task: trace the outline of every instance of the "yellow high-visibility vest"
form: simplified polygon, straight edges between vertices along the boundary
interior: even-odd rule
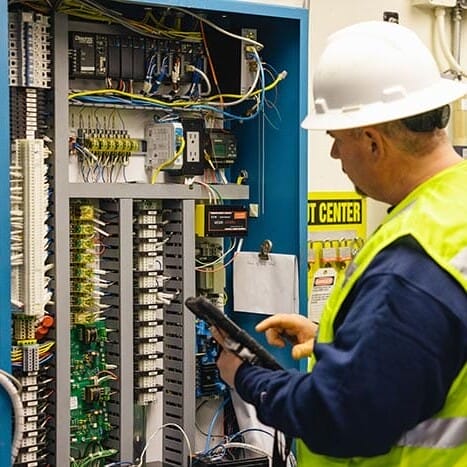
[[[377,230],[369,239],[348,268],[345,275],[336,285],[323,311],[317,343],[331,343],[334,338],[333,324],[342,304],[354,285],[378,253],[398,239],[408,235],[412,236],[436,263],[458,281],[467,293],[467,160],[448,168],[420,185],[390,212]],[[298,443],[298,467],[356,466],[369,467],[453,467],[467,466],[467,363],[451,385],[443,408],[433,417],[422,422],[401,436],[397,444],[386,454],[374,457],[336,458],[317,454],[310,451],[300,439]],[[312,355],[309,367],[311,371],[315,362]]]

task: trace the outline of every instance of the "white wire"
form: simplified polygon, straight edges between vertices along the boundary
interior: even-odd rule
[[[237,239],[235,239],[230,248],[220,256],[213,261],[212,261],[208,263],[204,263],[201,261],[197,259],[195,260],[197,264],[199,264],[196,269],[204,268],[215,265],[221,263],[224,258],[225,258],[236,248],[237,244]]]
[[[20,395],[20,392],[11,381],[11,375],[10,375],[2,370],[0,373],[0,384],[5,390],[10,397],[14,413],[15,425],[14,434],[12,442],[11,459],[11,463],[14,464],[19,450],[21,446],[24,430],[24,410]]]
[[[223,169],[217,169],[220,171],[218,172],[220,176],[222,181],[224,184],[228,184],[228,181],[225,175],[225,169],[221,168]]]
[[[204,92],[199,94],[202,96],[205,96],[210,94],[212,90],[211,84],[209,78],[204,71],[194,66],[190,66],[190,70],[199,74],[204,80],[207,86],[207,90]]]
[[[194,179],[191,179],[187,180],[187,184],[190,185],[195,183],[200,185],[207,189],[208,190],[209,200],[209,204],[212,204],[213,200],[217,205],[218,200],[219,202],[220,200],[216,192],[209,184],[193,178]]]
[[[290,452],[289,457],[288,455],[288,460],[290,464],[291,467],[297,467],[297,461],[293,453],[294,452]]]
[[[184,438],[188,448],[189,454],[189,462],[188,467],[192,467],[192,460],[193,454],[190,442],[188,437],[186,433],[181,426],[174,423],[167,423],[162,425],[155,431],[151,435],[148,439],[144,448],[141,454],[139,464],[138,462],[137,467],[142,467],[144,461],[144,457],[151,441],[163,428],[170,427],[178,429],[182,434]]]
[[[256,49],[253,47],[252,52],[255,57],[255,60],[257,64],[257,69],[255,77],[252,84],[247,92],[240,98],[238,100],[225,103],[219,102],[209,102],[209,105],[213,106],[217,106],[226,107],[237,105],[242,102],[249,98],[256,88],[261,74],[261,70],[263,66],[262,62]],[[264,82],[263,85],[264,88]]]
[[[263,449],[251,444],[240,442],[228,442],[221,445],[221,446],[227,449],[230,448],[239,448],[248,449],[252,451],[266,456],[270,459],[272,459],[272,455]]]
[[[22,392],[22,385],[20,381],[12,375],[2,369],[0,369],[0,374],[2,374],[10,379],[16,386],[18,390],[18,392]]]
[[[193,17],[203,22],[211,27],[216,30],[228,36],[251,44],[260,49],[260,50],[264,48],[264,45],[259,42],[247,37],[240,36],[236,34],[230,32],[220,27],[203,17],[183,8],[179,7],[170,7],[173,9],[180,11]]]
[[[445,8],[437,7],[434,12],[435,16],[435,20],[438,33],[439,41],[442,51],[450,67],[456,72],[464,76],[467,76],[467,70],[464,70],[461,66],[456,60],[452,54],[447,44],[446,34],[445,27],[445,15],[446,13]]]

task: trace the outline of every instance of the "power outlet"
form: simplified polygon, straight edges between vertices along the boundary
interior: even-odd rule
[[[188,176],[193,175],[203,175],[205,167],[204,147],[205,149],[204,136],[205,128],[203,119],[184,119],[182,122],[184,132],[185,146],[183,153],[183,167],[179,174]]]
[[[187,141],[186,142],[187,147],[186,150],[186,158],[187,162],[199,162],[201,157],[200,154],[200,139],[199,132],[195,131],[187,131],[186,134]]]

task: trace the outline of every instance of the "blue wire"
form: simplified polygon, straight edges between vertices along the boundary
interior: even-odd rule
[[[192,76],[192,80],[191,85],[187,93],[190,97],[195,98],[199,97],[199,85],[201,81],[201,76],[199,72],[194,71]],[[199,69],[202,70],[204,66],[204,62],[203,57],[200,55],[196,57],[195,61],[194,66]]]
[[[145,79],[148,81],[150,81],[156,65],[155,64],[156,54],[152,54],[149,61]]]
[[[131,100],[122,98],[118,96],[107,97],[99,96],[83,96],[75,99],[84,102],[96,103],[105,104],[116,104],[121,103],[129,105],[136,105],[150,107],[148,108],[154,107],[164,109],[166,109],[166,106],[145,101],[144,100],[134,99]]]
[[[270,436],[271,437],[273,437],[273,435],[269,432],[263,429],[259,428],[249,428],[241,430],[234,434],[229,437],[229,441],[231,441],[240,436],[248,432],[261,432]]]
[[[271,64],[267,63],[265,63],[265,66],[271,70],[274,74],[275,75],[277,76],[279,73]]]
[[[207,434],[206,443],[204,452],[208,452],[209,450],[209,445],[212,435],[212,433],[213,429],[218,417],[227,403],[230,399],[230,397],[225,397],[223,401],[218,407],[211,421]]]
[[[115,104],[121,102],[128,104],[150,107],[158,108],[167,110],[167,107],[159,104],[151,103],[146,101],[135,99],[131,101],[116,97],[87,96],[83,96],[75,99],[85,102],[105,104]],[[207,110],[221,114],[224,116],[234,120],[243,121],[253,120],[260,112],[259,106],[252,115],[244,117],[227,112],[219,108],[207,105],[192,105],[189,110]]]
[[[53,353],[44,358],[39,360],[39,364],[41,364],[41,365],[47,362],[53,358],[54,358],[55,355]]]
[[[259,114],[260,110],[259,109],[259,105],[258,107],[252,115],[244,117],[233,114],[229,112],[224,111],[219,108],[210,106],[208,105],[196,105],[192,107],[189,108],[196,110],[206,110],[213,111],[235,120],[242,121],[247,121],[253,119]]]
[[[260,102],[254,113],[248,116],[241,116],[228,112],[217,107],[211,106],[206,104],[194,105],[190,107],[190,110],[206,110],[220,114],[228,118],[239,121],[246,121],[251,120],[257,117],[264,107],[265,93],[263,85],[260,96]],[[93,102],[114,104],[119,101],[125,103],[150,107],[154,107],[163,109],[167,108],[165,106],[135,99],[129,100],[121,98],[117,96],[106,97],[96,96],[84,96],[76,98],[84,102]],[[260,70],[262,82],[264,83],[264,69],[260,63]]]
[[[161,64],[161,68],[158,75],[155,77],[155,81],[152,84],[151,91],[150,89],[150,94],[154,94],[157,90],[162,82],[167,77],[169,72],[168,68],[169,64],[169,58],[167,54],[163,59]]]

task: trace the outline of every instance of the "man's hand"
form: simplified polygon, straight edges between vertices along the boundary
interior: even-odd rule
[[[260,322],[255,329],[259,332],[265,332],[268,343],[275,346],[283,348],[289,341],[292,345],[292,357],[296,360],[310,356],[313,350],[315,337],[319,326],[300,314],[276,314]]]
[[[221,332],[221,331],[214,327],[210,328],[213,337],[216,341],[222,348],[222,349],[216,362],[218,368],[220,372],[220,376],[225,383],[232,388],[234,388],[234,382],[236,373],[243,361],[237,356],[233,352],[229,351],[226,345],[226,338]]]

